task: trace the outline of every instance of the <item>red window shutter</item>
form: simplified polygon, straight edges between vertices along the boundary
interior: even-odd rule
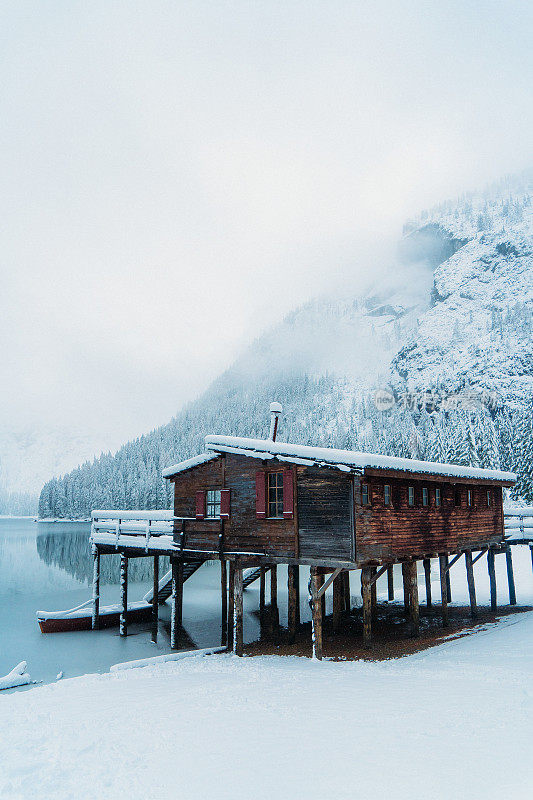
[[[231,491],[228,487],[227,489],[221,489],[221,509],[220,514],[221,518],[230,518],[230,499]]]
[[[292,519],[294,514],[294,502],[293,479],[293,471],[289,469],[284,471],[283,476],[283,517],[286,519]]]
[[[256,473],[256,517],[261,518],[266,518],[266,473],[261,471]]]
[[[204,519],[206,511],[206,491],[196,491],[196,519]]]

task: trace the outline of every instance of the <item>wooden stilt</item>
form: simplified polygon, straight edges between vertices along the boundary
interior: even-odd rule
[[[234,599],[233,630],[233,651],[236,656],[243,656],[243,569],[239,566],[235,566],[234,573]]]
[[[315,659],[321,660],[323,655],[322,626],[322,607],[321,598],[317,598],[318,593],[323,583],[323,576],[319,572],[317,567],[310,567],[309,595],[309,600],[312,616],[312,635],[313,657]]]
[[[388,567],[387,572],[388,594],[388,601],[394,601],[394,572],[393,565]]]
[[[443,627],[447,627],[449,623],[448,618],[448,607],[446,579],[447,554],[439,554],[440,581],[441,587],[441,602],[442,624]]]
[[[299,602],[299,597],[297,593],[297,578],[298,566],[289,565],[287,569],[288,575],[288,581],[287,585],[288,595],[288,630],[289,642],[293,643],[296,637],[297,623],[297,614]]]
[[[497,591],[495,567],[495,556],[493,548],[490,547],[487,554],[487,561],[489,577],[490,586],[491,608],[493,612],[497,610]]]
[[[171,612],[171,622],[170,643],[171,649],[177,649],[178,643],[179,630],[182,625],[183,584],[183,562],[175,559],[171,559],[172,581]]]
[[[447,602],[452,603],[451,586],[450,571],[451,570],[447,569],[446,574],[446,582]],[[446,567],[449,568],[449,558],[446,553]]]
[[[92,597],[92,629],[96,631],[99,627],[99,613],[100,597],[99,593],[100,575],[100,554],[98,548],[94,545],[92,546],[93,562],[93,574]]]
[[[516,594],[512,558],[511,549],[510,545],[507,545],[505,554],[506,556],[506,562],[508,583],[509,593],[509,601],[510,605],[516,605]]]
[[[472,619],[474,619],[478,616],[476,596],[474,575],[472,553],[470,549],[465,552],[465,560],[470,603]]]
[[[402,561],[402,577],[403,587],[404,609],[405,616],[409,616],[409,575],[408,564]]]
[[[408,565],[409,579],[409,601],[410,619],[411,635],[415,637],[419,636],[420,631],[419,616],[418,578],[417,573],[417,562],[414,561]]]
[[[221,646],[225,646],[227,643],[228,609],[227,577],[227,563],[225,559],[221,559],[220,563],[221,571]]]
[[[119,632],[121,636],[127,636],[127,625],[128,585],[128,557],[123,553],[121,553],[120,560],[120,575],[121,597],[121,606]]]
[[[300,625],[301,620],[300,611],[300,570],[299,566],[295,566],[294,576],[295,586],[296,601],[295,608],[295,621],[296,629],[298,629]]]
[[[276,638],[279,632],[279,615],[277,589],[277,565],[272,565],[270,572],[270,626],[273,637]]]
[[[333,625],[333,632],[338,632],[340,625],[340,620],[344,598],[345,590],[344,574],[342,571],[333,582],[333,613],[332,617]]]
[[[228,599],[228,621],[227,644],[227,650],[233,650],[234,634],[234,582],[235,566],[234,561],[230,561],[229,566],[229,576]]]
[[[349,615],[351,612],[351,597],[350,574],[350,570],[346,570],[342,573],[344,576],[344,583],[345,587],[344,600],[345,600],[344,611]]]
[[[431,563],[430,559],[424,559],[423,563],[425,578],[426,604],[427,609],[432,608],[432,600],[431,577]]]
[[[374,624],[377,619],[377,581],[373,581],[371,585],[371,603],[372,623]],[[371,578],[374,578],[376,571],[376,567],[371,567]]]
[[[364,567],[362,570],[361,579],[362,587],[363,609],[363,643],[366,648],[370,648],[372,641],[372,610],[371,589],[370,582],[372,575],[370,567]]]
[[[159,556],[155,555],[153,562],[153,586],[152,609],[151,639],[153,643],[157,643],[158,633],[158,622],[159,600]]]
[[[262,565],[260,568],[260,578],[259,601],[260,623],[261,636],[265,635],[264,634],[265,620],[265,595],[266,573],[266,568]]]

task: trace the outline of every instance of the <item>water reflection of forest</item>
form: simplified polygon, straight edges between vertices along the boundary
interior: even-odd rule
[[[93,564],[88,532],[52,532],[37,535],[37,551],[40,557],[46,564],[57,566],[82,582],[91,583]],[[118,554],[102,556],[100,560],[100,581],[105,584],[118,584],[120,580],[120,558]],[[153,558],[134,558],[129,560],[128,567],[128,577],[130,581],[136,582],[147,581],[153,577]],[[160,575],[169,569],[169,557],[160,557]]]

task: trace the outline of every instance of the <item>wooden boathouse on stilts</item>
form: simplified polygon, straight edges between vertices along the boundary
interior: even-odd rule
[[[154,585],[150,598],[152,639],[157,640],[158,604],[171,591],[171,647],[177,648],[182,619],[184,581],[205,561],[220,561],[222,644],[239,656],[244,652],[243,592],[252,580],[259,580],[259,611],[262,627],[266,624],[274,637],[279,626],[277,565],[287,565],[288,637],[293,642],[300,624],[300,567],[309,567],[309,602],[311,607],[313,656],[322,658],[326,591],[331,587],[333,595],[332,629],[337,631],[341,615],[350,608],[350,573],[361,569],[363,643],[370,648],[377,607],[377,580],[386,575],[389,601],[394,599],[393,566],[402,565],[404,607],[412,637],[419,634],[420,622],[417,562],[423,563],[427,609],[436,604],[431,592],[431,559],[438,559],[442,626],[448,625],[448,605],[451,600],[450,570],[464,556],[472,619],[478,615],[473,565],[486,555],[491,591],[491,608],[497,608],[495,554],[506,554],[510,602],[516,603],[510,547],[505,543],[502,489],[513,485],[516,477],[512,473],[278,442],[276,436],[281,405],[271,405],[271,438],[262,440],[228,436],[206,436],[206,452],[166,469],[162,475],[174,484],[174,512],[93,512],[92,548],[94,557],[92,627],[99,627],[99,566],[101,554],[121,553],[121,596],[120,635],[128,634],[128,558],[152,556],[154,563]],[[171,573],[159,580],[159,556],[170,555]],[[266,595],[267,584],[270,590],[268,614]]]

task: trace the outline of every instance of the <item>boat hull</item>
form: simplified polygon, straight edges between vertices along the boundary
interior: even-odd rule
[[[74,617],[50,617],[38,618],[38,622],[42,633],[48,633],[90,630],[92,626],[92,613],[90,608],[87,614]],[[99,615],[99,629],[118,626],[120,618],[120,612],[114,610],[108,614],[103,608]],[[149,621],[151,617],[151,606],[140,608],[128,609],[128,624],[139,622]]]

